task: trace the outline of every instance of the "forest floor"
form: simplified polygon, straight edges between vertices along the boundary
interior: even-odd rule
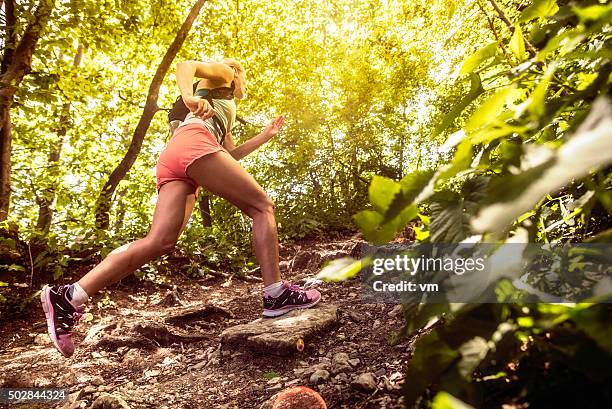
[[[63,358],[49,343],[42,309],[27,320],[6,323],[0,336],[0,387],[66,387],[71,400],[55,406],[69,408],[98,408],[109,394],[122,398],[129,408],[238,408],[242,409],[266,407],[277,392],[288,387],[302,385],[318,391],[330,408],[402,408],[401,386],[416,336],[392,343],[403,322],[401,306],[388,304],[365,304],[360,302],[360,283],[358,278],[338,283],[322,283],[317,286],[323,295],[322,306],[333,304],[339,308],[334,324],[307,341],[304,350],[288,356],[254,353],[239,346],[220,348],[220,335],[224,329],[258,319],[261,313],[261,283],[255,279],[247,280],[224,277],[195,279],[177,275],[171,279],[178,291],[134,279],[125,280],[94,297],[87,310],[92,315],[77,327],[77,350],[70,359]],[[350,255],[363,241],[356,235],[338,234],[326,239],[305,239],[281,247],[281,267],[284,278],[298,284],[314,276],[324,261]],[[214,309],[205,319],[184,324],[176,338],[155,334],[134,335],[133,330],[186,309]],[[173,294],[177,294],[183,306],[177,305]],[[50,406],[28,404],[29,408]]]

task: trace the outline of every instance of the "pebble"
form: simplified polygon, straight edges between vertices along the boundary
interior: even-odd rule
[[[396,305],[389,313],[389,316],[392,317],[396,317],[401,315],[403,311],[403,305],[399,304],[400,305]]]
[[[374,375],[379,377],[385,375],[386,372],[385,368],[381,368],[377,370],[374,374]]]
[[[345,373],[341,373],[335,376],[335,380],[339,382],[340,383],[347,383],[349,379],[347,374]]]
[[[51,343],[51,341],[48,335],[49,334],[43,333],[39,333],[41,334],[37,334],[34,339],[34,344],[42,346],[47,345]]]
[[[103,378],[99,375],[95,375],[90,379],[90,383],[93,385],[99,386],[104,384],[105,382]]]
[[[312,374],[310,378],[310,382],[315,385],[323,382],[328,380],[330,376],[330,374],[327,370],[321,369],[319,369]]]
[[[353,359],[349,359],[348,362],[351,366],[355,367],[360,364],[360,360],[359,358],[355,358]]]
[[[370,373],[364,373],[359,375],[355,378],[351,384],[354,388],[368,393],[372,392],[376,390],[377,386],[374,374]]]

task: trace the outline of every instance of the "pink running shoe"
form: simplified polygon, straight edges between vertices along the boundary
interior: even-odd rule
[[[72,338],[72,332],[73,328],[78,322],[82,316],[84,310],[82,306],[75,307],[71,302],[70,289],[70,285],[66,285],[51,287],[45,285],[41,291],[41,301],[46,317],[48,329],[48,333],[55,347],[59,351],[66,357],[72,356],[74,352],[74,344]]]
[[[263,315],[266,317],[274,317],[282,315],[296,309],[303,309],[312,307],[320,301],[321,295],[319,291],[315,289],[304,290],[297,285],[292,285],[286,282],[283,282],[284,291],[277,297],[264,297],[263,301],[264,307]]]

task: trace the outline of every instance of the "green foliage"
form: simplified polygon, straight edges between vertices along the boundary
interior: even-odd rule
[[[355,276],[364,268],[370,265],[372,261],[368,258],[357,260],[350,258],[341,258],[339,259],[333,260],[327,263],[318,274],[316,278],[326,281],[343,281],[351,278]]]
[[[612,105],[608,98],[611,79],[610,28],[611,5],[559,6],[556,1],[536,0],[519,12],[517,2],[506,2],[504,14],[512,19],[512,28],[489,24],[496,41],[482,46],[460,64],[458,84],[449,90],[464,90],[469,79],[469,91],[463,95],[439,97],[444,107],[436,124],[432,124],[434,138],[448,133],[442,150],[454,149],[453,155],[438,162],[427,178],[411,177],[407,185],[416,188],[405,195],[400,182],[374,177],[369,191],[373,209],[360,212],[354,217],[367,239],[376,242],[391,241],[409,220],[396,221],[399,214],[419,218],[423,224],[415,229],[417,240],[438,243],[528,241],[578,241],[609,242],[611,172]],[[554,367],[555,382],[573,388],[572,377],[598,391],[609,381],[610,349],[610,308],[594,302],[610,299],[605,293],[588,305],[521,304],[507,296],[516,293],[511,280],[501,279],[492,288],[500,300],[515,304],[423,304],[416,315],[407,317],[406,334],[442,316],[443,320],[418,341],[406,375],[405,399],[409,408],[440,390],[431,404],[434,408],[499,407],[505,403],[520,401],[533,406],[549,405],[549,395],[541,396],[537,388],[524,388],[545,378]],[[571,266],[565,281],[579,283],[581,276],[571,276],[582,268],[579,253],[551,261]],[[536,274],[526,279],[538,288],[547,290],[550,284]],[[610,399],[607,392],[597,393],[598,405]],[[483,8],[479,12],[497,14],[497,10]]]
[[[439,325],[430,333],[417,341],[413,359],[407,373],[407,379],[414,380],[406,388],[406,405],[411,408],[427,388],[442,389],[451,393],[456,397],[477,407],[498,406],[513,396],[499,397],[490,392],[504,384],[510,390],[532,379],[549,376],[549,367],[557,371],[569,371],[571,379],[556,379],[556,382],[566,382],[568,387],[578,380],[583,378],[594,384],[602,385],[609,380],[609,371],[604,368],[612,362],[611,343],[603,324],[609,320],[610,309],[607,304],[550,305],[484,304],[474,305],[446,306],[444,325]],[[423,305],[419,312],[408,320],[409,325],[419,325],[442,312],[440,308]],[[530,397],[534,399],[555,400],[563,401],[564,397],[552,397],[547,393],[544,397]],[[443,395],[433,401],[442,404],[448,398]]]

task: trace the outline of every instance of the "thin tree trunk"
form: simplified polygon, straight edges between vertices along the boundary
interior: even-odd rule
[[[14,48],[14,52],[6,51],[1,66],[6,68],[0,76],[0,129],[0,221],[6,220],[9,213],[10,198],[11,152],[12,141],[10,111],[13,102],[13,98],[23,79],[31,70],[32,55],[42,31],[46,25],[54,6],[54,0],[40,0],[33,14],[33,19],[26,27],[18,45]],[[8,38],[7,47],[12,47]]]
[[[199,197],[198,202],[200,213],[202,220],[202,225],[205,227],[212,227],[212,221],[210,205],[210,195],[206,192],[202,190]]]
[[[63,104],[60,116],[57,134],[58,139],[55,146],[51,148],[48,159],[50,170],[53,176],[49,186],[37,200],[39,207],[39,211],[36,229],[46,234],[49,229],[53,215],[52,205],[55,199],[55,188],[57,184],[57,174],[59,170],[58,166],[53,167],[52,165],[58,165],[62,147],[67,131],[67,124],[70,113],[71,101],[68,101]],[[83,53],[83,46],[79,43],[73,63],[73,68],[78,68],[81,62]]]
[[[111,204],[111,199],[114,192],[119,183],[126,175],[133,165],[141,149],[144,138],[154,115],[159,109],[157,102],[160,88],[164,78],[173,60],[181,48],[194,21],[198,15],[206,0],[197,0],[172,42],[158,67],[149,88],[143,112],[136,127],[129,147],[124,157],[111,174],[108,180],[105,184],[97,200],[95,209],[96,225],[98,229],[107,229],[109,225],[109,212]]]

